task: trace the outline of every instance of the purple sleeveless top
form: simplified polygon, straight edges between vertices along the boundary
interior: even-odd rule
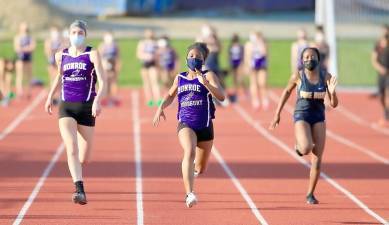
[[[242,45],[238,44],[234,44],[230,47],[229,52],[230,65],[234,68],[236,68],[242,63],[244,55],[244,49]]]
[[[160,56],[160,66],[165,69],[169,71],[173,70],[175,66],[176,55],[175,51],[171,48],[168,48],[163,51]]]
[[[208,127],[210,124],[211,120],[215,118],[215,106],[213,102],[212,95],[204,85],[200,83],[197,78],[191,80],[187,78],[187,72],[184,72],[178,75],[178,88],[177,92],[178,98],[178,112],[177,117],[179,121],[186,124],[194,130],[199,130]],[[203,71],[204,75],[207,71]]]
[[[94,65],[90,60],[90,54],[92,47],[88,46],[83,53],[76,57],[72,57],[69,53],[67,48],[63,50],[61,67],[63,72],[62,77],[62,100],[68,102],[87,102],[94,99],[96,95],[95,88],[96,80],[97,78],[95,70]]]
[[[32,52],[28,52],[20,51],[22,52],[18,52],[17,55],[18,59],[21,60],[30,61],[32,58]],[[32,39],[31,36],[27,35],[20,38],[19,43],[21,47],[25,47],[31,44]]]

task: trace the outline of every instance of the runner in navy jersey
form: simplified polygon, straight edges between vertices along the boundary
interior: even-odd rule
[[[70,173],[76,188],[72,198],[74,202],[82,205],[87,203],[86,197],[83,184],[82,169],[82,165],[88,161],[91,151],[94,134],[95,119],[101,112],[100,100],[105,91],[106,80],[98,52],[91,47],[85,45],[86,29],[86,23],[77,19],[70,26],[69,32],[70,47],[56,53],[55,57],[58,67],[58,74],[54,80],[45,105],[45,109],[50,115],[52,112],[52,103],[53,97],[58,87],[62,87],[61,96],[61,100],[59,108],[59,129],[67,151],[68,164]],[[95,87],[96,81],[99,81],[99,89],[96,94]],[[60,84],[62,79],[62,86]]]
[[[212,147],[214,136],[212,120],[215,118],[215,107],[211,98],[213,97],[222,102],[225,98],[220,83],[216,75],[210,71],[200,71],[208,55],[209,51],[204,43],[196,43],[188,47],[187,60],[187,64],[189,71],[178,74],[175,79],[173,84],[156,113],[153,120],[154,126],[157,126],[162,116],[165,119],[164,109],[170,105],[177,94],[178,98],[178,110],[177,117],[179,122],[177,130],[180,143],[184,151],[182,163],[182,173],[186,194],[185,200],[187,207],[191,207],[198,202],[193,190],[193,186],[194,176],[202,173],[205,171]]]
[[[329,99],[329,104],[333,107],[338,106],[338,100],[335,89],[337,84],[336,78],[330,74],[320,69],[320,54],[318,48],[307,48],[302,51],[301,58],[304,68],[293,73],[286,88],[284,90],[281,97],[273,120],[270,125],[269,129],[273,129],[279,124],[281,112],[294,88],[297,88],[297,100],[294,115],[294,122],[296,141],[296,153],[300,156],[306,155],[312,152],[310,176],[309,185],[306,200],[308,204],[318,204],[318,200],[314,197],[314,192],[320,173],[322,157],[324,150],[326,131],[324,99],[326,95]]]

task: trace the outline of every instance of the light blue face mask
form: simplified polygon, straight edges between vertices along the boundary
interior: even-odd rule
[[[79,47],[84,43],[85,37],[86,36],[80,35],[70,35],[70,41],[71,45],[75,47]]]

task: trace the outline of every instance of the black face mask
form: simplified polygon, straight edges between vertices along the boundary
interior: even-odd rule
[[[318,60],[307,60],[303,62],[304,67],[307,69],[311,71],[315,69],[318,65],[319,64]]]

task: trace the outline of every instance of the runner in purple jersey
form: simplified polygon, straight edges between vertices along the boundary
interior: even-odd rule
[[[249,37],[249,41],[245,44],[245,62],[249,72],[250,83],[250,87],[251,103],[253,108],[257,109],[261,106],[263,110],[267,110],[269,106],[269,101],[267,95],[267,78],[268,74],[267,69],[267,60],[268,48],[265,40],[263,36],[260,32],[251,32]]]
[[[85,45],[86,29],[86,23],[77,19],[70,26],[69,32],[70,47],[56,53],[55,57],[58,67],[58,74],[54,80],[45,105],[45,109],[50,115],[52,112],[52,103],[53,97],[62,80],[61,102],[59,108],[59,129],[67,151],[69,170],[76,187],[76,190],[73,195],[73,202],[83,205],[87,203],[86,197],[83,184],[82,169],[82,165],[88,161],[92,145],[94,133],[95,118],[101,113],[100,100],[105,91],[106,81],[99,54],[90,47]],[[96,94],[95,90],[96,79],[99,83],[99,89]]]
[[[16,67],[16,91],[17,97],[29,99],[31,96],[31,90],[32,68],[32,55],[36,47],[36,43],[34,39],[31,35],[28,23],[24,22],[19,25],[19,31],[18,35],[14,39],[14,49],[17,56]]]
[[[55,53],[61,50],[62,44],[62,42],[58,27],[54,26],[53,25],[50,29],[50,33],[49,37],[45,39],[44,46],[45,54],[47,58],[48,64],[47,68],[49,76],[50,86],[53,84],[53,80],[54,80],[57,74],[58,69],[55,60]],[[58,96],[55,96],[53,100],[55,106],[58,102]]]
[[[229,48],[229,62],[231,70],[233,77],[233,88],[231,98],[231,102],[236,102],[238,93],[240,88],[244,88],[243,76],[244,60],[244,46],[240,43],[240,39],[237,33],[232,36],[231,42]]]
[[[159,39],[157,43],[158,45],[157,55],[158,67],[159,76],[162,82],[165,94],[168,91],[172,84],[176,74],[177,74],[178,61],[177,56],[175,49],[171,46],[169,38],[167,36],[163,36],[163,37]]]
[[[114,106],[119,106],[119,101],[117,98],[118,86],[117,81],[118,83],[118,75],[120,71],[121,67],[120,54],[119,47],[114,37],[113,33],[110,31],[105,33],[103,37],[103,42],[99,46],[99,52],[101,56],[103,68],[107,78],[107,93],[106,97],[103,101],[103,105]]]
[[[142,62],[141,74],[143,85],[144,92],[147,106],[151,107],[160,105],[162,101],[161,99],[160,88],[158,82],[157,59],[157,44],[155,40],[155,35],[153,31],[147,28],[144,33],[144,39],[140,40],[138,44],[137,49],[136,56]]]
[[[221,87],[220,82],[215,74],[210,71],[200,71],[208,55],[209,51],[204,43],[196,43],[188,47],[187,61],[188,71],[177,75],[169,92],[158,109],[154,117],[153,122],[154,126],[158,125],[161,117],[165,119],[164,109],[170,105],[177,94],[178,98],[178,114],[177,116],[179,121],[177,130],[180,143],[184,151],[184,156],[182,162],[182,173],[186,194],[186,203],[187,207],[191,207],[198,202],[193,190],[194,177],[204,172],[206,168],[212,147],[214,137],[212,119],[214,119],[215,108],[212,100],[212,96],[222,102],[225,98],[224,93]]]

